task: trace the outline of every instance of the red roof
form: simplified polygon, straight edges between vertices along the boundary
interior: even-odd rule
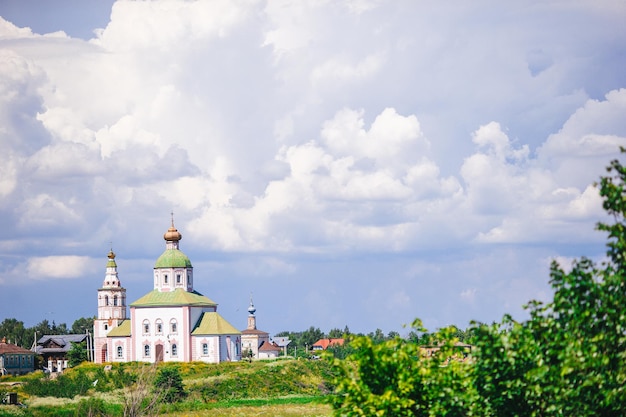
[[[339,346],[343,346],[344,344],[344,339],[342,338],[327,338],[325,339],[321,339],[312,345],[312,348],[316,348],[320,349],[325,350],[330,346],[335,345]]]
[[[15,354],[35,354],[32,351],[25,349],[13,344],[8,343],[7,344],[5,339],[2,339],[2,341],[0,341],[0,355],[8,353]]]
[[[258,350],[261,351],[269,351],[267,352],[276,351],[280,351],[281,349],[278,345],[272,342],[263,342],[261,346],[260,346]]]

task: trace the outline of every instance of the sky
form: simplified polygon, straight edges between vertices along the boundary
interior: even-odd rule
[[[594,229],[598,221],[607,221],[595,184],[626,141],[626,3],[612,0],[503,2],[494,0],[431,2],[409,0],[281,1],[43,1],[4,0],[0,5],[0,223],[0,319],[17,318],[30,327],[45,319],[70,325],[77,318],[94,316],[110,248],[116,253],[119,276],[131,302],[152,290],[152,267],[165,248],[163,236],[172,219],[183,237],[179,246],[194,264],[194,288],[219,304],[218,312],[236,327],[244,330],[251,295],[257,310],[257,327],[272,334],[318,327],[325,332],[337,328],[366,333],[379,329],[408,333],[407,325],[419,317],[430,331],[451,324],[464,328],[472,321],[497,322],[507,313],[524,320],[528,300],[550,300],[549,265],[555,259],[566,269],[580,256],[603,260],[606,236]]]

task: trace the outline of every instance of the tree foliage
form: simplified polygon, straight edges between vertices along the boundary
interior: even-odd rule
[[[614,416],[626,414],[626,226],[626,168],[616,159],[608,168],[608,175],[600,179],[599,189],[604,209],[613,218],[613,223],[598,223],[598,229],[608,233],[608,260],[599,265],[584,257],[573,262],[568,272],[554,261],[550,270],[550,283],[554,294],[551,302],[530,301],[526,307],[530,313],[527,321],[518,322],[506,315],[500,323],[489,325],[476,323],[465,333],[453,327],[429,335],[417,320],[408,340],[396,339],[377,344],[374,337],[357,339],[353,344],[356,350],[347,361],[334,360],[335,367],[341,372],[332,404],[337,415],[348,416],[390,415],[399,416],[442,416],[469,415],[492,416]],[[474,349],[471,363],[454,360],[456,342],[464,338],[473,343]],[[427,342],[442,348],[432,357],[423,357],[419,346],[427,336]]]
[[[67,354],[68,358],[68,366],[72,367],[76,366],[84,362],[88,361],[88,353],[87,348],[86,341],[79,343],[72,343],[70,349]]]
[[[184,398],[186,394],[184,390],[182,377],[179,369],[175,366],[169,366],[159,369],[156,378],[154,382],[155,392],[162,396],[163,401],[170,403],[176,402]]]

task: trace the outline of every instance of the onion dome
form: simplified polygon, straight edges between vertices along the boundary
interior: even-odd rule
[[[172,220],[172,224],[170,227],[164,235],[164,240],[168,241],[169,242],[177,242],[181,240],[182,236],[180,232],[174,227],[173,221]]]
[[[107,262],[107,268],[112,267],[117,267],[115,260],[116,255],[111,249],[107,256],[109,260]]]
[[[250,315],[254,315],[254,314],[256,311],[256,309],[253,304],[252,297],[250,300],[250,306],[248,307],[248,311]]]

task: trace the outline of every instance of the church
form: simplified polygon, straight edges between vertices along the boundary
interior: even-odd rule
[[[105,277],[102,286],[98,291],[98,313],[94,325],[94,359],[96,363],[140,361],[153,363],[175,361],[185,362],[200,361],[211,363],[241,360],[241,333],[218,313],[216,303],[193,289],[194,275],[191,261],[178,247],[183,235],[174,227],[173,218],[171,226],[164,235],[165,250],[156,261],[153,270],[153,290],[130,304],[130,316],[127,316],[126,290],[120,284],[114,252],[109,251]]]

